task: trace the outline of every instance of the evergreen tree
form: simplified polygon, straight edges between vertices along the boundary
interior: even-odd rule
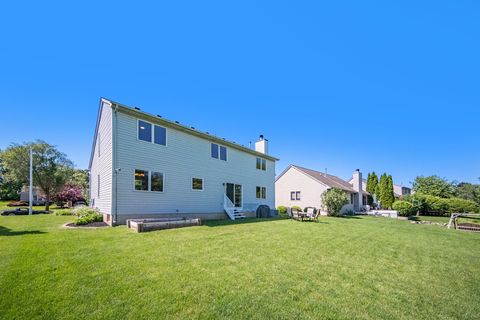
[[[370,196],[368,197],[369,205],[372,205],[373,203],[373,196],[377,193],[378,179],[378,178],[375,172],[373,172],[368,174],[366,190],[369,194],[370,192]],[[378,193],[377,195],[377,200],[378,198]]]
[[[386,174],[387,173],[385,173],[381,175],[379,182],[376,189],[377,198],[380,202],[383,209],[388,207],[386,205],[388,201],[386,197],[386,192],[388,188],[388,178]]]
[[[384,191],[385,193],[384,198],[385,196],[385,208],[391,208],[395,200],[393,183],[393,179],[391,175],[389,175],[387,179],[386,190]]]

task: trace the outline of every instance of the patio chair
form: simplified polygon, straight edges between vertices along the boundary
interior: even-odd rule
[[[303,212],[297,208],[291,208],[291,212],[292,218],[297,220],[301,218],[302,218],[303,221]]]
[[[312,207],[308,207],[307,209],[306,207],[306,217],[310,220],[317,220],[320,214],[320,210],[315,209],[317,208]]]

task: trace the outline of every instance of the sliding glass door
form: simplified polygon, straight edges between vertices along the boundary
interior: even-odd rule
[[[236,207],[242,207],[242,185],[229,183],[226,183],[226,194],[227,196],[234,205]]]

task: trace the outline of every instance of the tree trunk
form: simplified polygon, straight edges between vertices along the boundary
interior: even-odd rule
[[[50,194],[48,193],[46,193],[46,197],[45,210],[46,211],[48,212],[50,207]]]

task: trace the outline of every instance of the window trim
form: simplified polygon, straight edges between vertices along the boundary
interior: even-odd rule
[[[193,176],[192,176],[190,180],[191,184],[191,190],[194,192],[203,192],[205,189],[205,179],[203,177]],[[202,180],[202,189],[194,189],[193,186],[193,179],[198,179]]]
[[[266,187],[262,186],[256,186],[256,191],[255,189],[256,197],[257,198],[255,199],[266,200],[267,197],[266,192],[267,194],[266,189]],[[260,197],[258,197],[257,191],[258,191],[257,189],[260,189]]]
[[[259,170],[263,171],[267,171],[267,164],[266,159],[260,158],[262,157],[257,157],[256,160],[256,169]]]
[[[290,201],[301,201],[301,191],[290,191]]]
[[[228,162],[229,156],[228,147],[215,142],[210,142],[210,159],[212,159],[224,162]],[[213,157],[212,154],[212,147],[213,145],[217,145],[218,147],[218,158]],[[221,151],[220,151],[222,147],[226,149],[225,150],[226,160],[221,159]]]
[[[165,173],[164,173],[160,171],[149,170],[149,192],[156,193],[164,193],[165,191]],[[158,173],[162,175],[162,191],[152,190],[152,182],[151,177],[152,179],[152,173]]]
[[[141,119],[137,118],[137,141],[139,141],[156,145],[166,147],[168,146],[168,128],[165,126],[160,125]],[[151,125],[151,141],[148,141],[140,139],[139,134],[139,122],[141,121],[147,123]],[[155,143],[155,126],[160,127],[165,129],[165,145],[161,144]]]

